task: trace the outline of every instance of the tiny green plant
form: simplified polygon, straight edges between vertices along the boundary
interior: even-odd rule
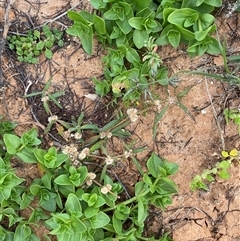
[[[227,124],[229,123],[229,120],[231,120],[237,125],[238,129],[238,133],[240,134],[240,111],[236,109],[225,109],[224,112],[225,119]]]
[[[229,169],[230,168],[233,161],[236,160],[239,162],[240,158],[239,160],[240,155],[239,151],[235,149],[234,149],[229,152],[225,151],[222,151],[221,155],[222,153],[223,160],[222,160],[216,164],[214,168],[204,170],[202,174],[200,175],[196,175],[190,184],[190,188],[193,192],[197,189],[202,189],[208,191],[209,189],[207,183],[211,183],[211,182],[215,181],[215,178],[218,177],[224,180],[228,179],[230,178],[230,174]]]
[[[16,35],[11,35],[7,37],[7,39],[9,43],[9,48],[14,51],[15,51],[18,57],[17,57],[20,62],[32,63],[33,64],[38,63],[38,58],[43,52],[45,56],[45,57],[49,59],[51,59],[53,55],[51,48],[56,44],[60,47],[63,47],[64,44],[63,39],[63,32],[55,28],[51,29],[50,29],[48,25],[44,25],[41,30],[41,31],[36,30],[32,31],[30,30],[26,33],[28,34]]]

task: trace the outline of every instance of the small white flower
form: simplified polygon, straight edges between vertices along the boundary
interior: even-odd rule
[[[42,102],[47,102],[49,100],[49,96],[43,96],[41,99]]]
[[[90,153],[90,149],[89,148],[85,148],[81,151],[87,155],[91,154]]]
[[[128,110],[127,108],[127,113],[129,116],[137,114],[137,109],[133,108],[129,108]]]
[[[107,135],[107,138],[111,139],[110,138],[112,137],[112,133],[110,131]]]
[[[106,165],[111,165],[114,161],[114,159],[109,156],[107,156],[107,158],[105,160]]]
[[[78,140],[82,138],[82,134],[78,132],[77,131],[74,135],[74,137],[77,141]]]
[[[159,111],[160,111],[162,107],[161,102],[160,100],[154,100],[154,105],[156,105],[158,110]]]
[[[105,186],[104,185],[101,189],[101,193],[103,194],[107,194],[109,191],[107,187]]]
[[[79,166],[80,162],[78,160],[74,160],[73,163],[74,166]]]
[[[137,109],[133,108],[131,108],[127,110],[127,114],[129,117],[131,121],[132,122],[136,122],[138,120]]]
[[[48,117],[48,122],[50,123],[54,121],[57,121],[58,119],[59,118],[55,115]]]
[[[106,137],[106,133],[105,132],[101,132],[100,135],[100,139],[104,139]]]
[[[94,180],[96,178],[96,174],[91,172],[90,171],[87,175],[87,178],[91,180]]]
[[[112,188],[112,187],[110,184],[106,184],[106,186],[103,186],[101,189],[101,193],[106,194],[110,192]]]
[[[69,154],[69,151],[70,147],[68,146],[64,146],[62,149],[62,153],[65,154]]]
[[[81,152],[78,157],[81,161],[82,160],[85,159],[87,155],[86,154],[86,153]]]
[[[176,102],[176,98],[174,97],[169,97],[168,100],[169,104],[175,104]]]
[[[108,190],[109,193],[112,189],[112,186],[110,184],[106,184],[106,187]]]
[[[64,140],[65,138],[67,140],[70,136],[71,134],[69,130],[65,131],[63,133]]]
[[[132,153],[132,149],[128,150],[130,151],[125,151],[124,154],[125,158],[126,158],[130,157]]]
[[[84,148],[81,152],[78,157],[79,157],[80,160],[82,160],[86,158],[86,156],[88,156],[90,152],[89,148]]]
[[[87,179],[86,181],[86,185],[89,186],[91,186],[93,182],[91,179]]]

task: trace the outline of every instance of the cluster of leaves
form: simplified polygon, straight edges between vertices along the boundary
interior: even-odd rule
[[[59,241],[92,240],[102,240],[109,241],[114,239],[121,240],[157,240],[154,238],[143,238],[144,222],[148,216],[149,205],[153,205],[164,210],[171,202],[171,198],[177,191],[177,187],[169,176],[177,172],[178,165],[163,160],[153,153],[147,161],[147,170],[144,174],[141,169],[142,180],[136,183],[134,196],[124,199],[124,187],[118,182],[113,180],[107,173],[107,164],[98,163],[103,167],[92,173],[90,163],[94,163],[99,160],[96,156],[96,150],[101,149],[102,153],[102,159],[109,157],[102,143],[90,149],[88,155],[82,159],[80,165],[73,165],[70,155],[59,152],[54,146],[46,150],[40,148],[41,141],[38,137],[36,129],[32,129],[26,132],[21,136],[17,136],[13,131],[16,125],[1,121],[1,145],[0,170],[2,174],[0,178],[0,235],[2,241],[15,240],[27,241],[31,240],[36,241],[41,240],[34,233],[32,227],[42,223],[51,231],[49,235],[44,235],[45,241],[50,241],[53,234]],[[25,180],[17,176],[11,165],[12,158],[16,158],[21,161],[38,165],[39,171],[39,178],[34,179],[30,186],[25,186]],[[157,239],[163,241],[171,241],[166,233],[162,238]],[[31,212],[27,217],[21,215],[26,208]],[[104,129],[108,130],[109,125]]]
[[[168,72],[166,68],[162,66],[162,62],[159,56],[156,52],[159,45],[171,44],[175,49],[182,42],[188,45],[187,51],[191,56],[200,55],[204,53],[219,54],[220,50],[219,42],[209,35],[215,31],[214,17],[210,14],[215,7],[219,7],[223,4],[221,0],[182,1],[170,0],[158,1],[148,0],[144,1],[140,0],[124,0],[120,1],[114,0],[91,0],[90,2],[94,8],[98,10],[100,17],[96,13],[91,14],[85,11],[76,12],[72,11],[68,11],[68,17],[75,22],[67,31],[67,33],[80,38],[84,49],[88,54],[92,54],[92,48],[93,36],[95,35],[100,42],[109,46],[107,55],[104,59],[104,69],[105,79],[100,81],[96,79],[93,80],[96,86],[96,94],[103,96],[112,91],[115,98],[119,97],[123,97],[123,101],[136,101],[140,99],[143,93],[152,97],[149,88],[150,83],[158,83],[161,85],[167,85],[172,82],[168,78]]]
[[[205,183],[215,181],[215,178],[218,177],[225,180],[229,178],[230,178],[230,174],[229,169],[230,168],[233,161],[236,160],[240,163],[240,153],[238,150],[234,149],[229,152],[225,151],[222,151],[222,155],[223,159],[221,162],[216,163],[215,167],[211,169],[204,170],[204,172],[200,175],[196,175],[192,181],[191,180],[190,187],[193,192],[197,189],[202,189],[208,191],[208,185]],[[224,114],[226,122],[227,124],[231,119],[238,127],[239,135],[240,133],[240,114],[239,110],[231,109],[233,110],[225,109],[223,114]]]
[[[59,47],[63,47],[64,43],[63,38],[62,40],[63,34],[63,32],[55,28],[51,29],[50,29],[48,25],[44,25],[41,30],[42,31],[35,30],[33,31],[29,30],[26,35],[12,35],[7,37],[7,39],[9,43],[9,47],[10,49],[15,51],[18,57],[17,57],[20,62],[23,62],[30,63],[34,64],[38,62],[38,56],[40,56],[43,52],[46,57],[46,58],[51,59],[53,55],[52,51],[51,50],[53,46],[57,43]]]
[[[215,181],[216,176],[220,177],[221,179],[225,180],[230,178],[230,174],[229,169],[233,160],[238,160],[239,162],[240,154],[235,148],[228,153],[227,151],[222,151],[222,155],[224,159],[220,162],[216,163],[215,167],[211,169],[205,169],[201,175],[196,175],[192,181],[191,180],[190,187],[193,192],[197,189],[202,189],[207,191],[209,190],[208,186],[205,182],[211,182]]]
[[[225,119],[227,124],[229,123],[229,120],[231,120],[237,125],[238,129],[238,133],[240,134],[240,111],[236,109],[225,109],[224,112]]]

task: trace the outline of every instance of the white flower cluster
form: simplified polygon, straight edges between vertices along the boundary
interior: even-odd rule
[[[62,148],[62,152],[63,154],[67,154],[75,166],[78,166],[79,165],[79,161],[77,160],[79,153],[76,146],[74,144],[70,144],[70,145],[65,146]]]
[[[54,115],[51,115],[53,116],[48,117],[48,122],[50,123],[58,120],[58,116]]]
[[[75,133],[70,135],[72,136],[70,137],[74,137],[77,141],[78,140],[82,138],[82,134],[78,132]]]
[[[81,161],[82,160],[86,158],[90,153],[90,152],[89,148],[84,148],[80,153],[78,157]]]
[[[110,132],[101,132],[100,135],[100,139],[104,139],[106,136],[109,140],[112,136],[112,133]]]
[[[131,156],[133,150],[131,148],[129,151],[125,151],[124,154],[124,156],[126,159]]]
[[[91,186],[93,182],[93,181],[96,177],[96,174],[95,173],[91,173],[91,172],[87,174],[87,178],[86,182],[87,186]]]
[[[162,107],[161,102],[160,100],[154,100],[154,105],[157,107],[158,111],[159,112],[160,112]]]
[[[127,111],[127,114],[131,121],[132,122],[136,122],[138,120],[137,109],[133,108],[129,108]]]
[[[106,194],[110,192],[112,188],[113,187],[109,184],[107,184],[101,188],[101,192],[102,194]]]
[[[114,161],[114,159],[109,156],[107,156],[107,158],[105,160],[106,165],[111,165]]]
[[[49,100],[49,96],[45,95],[47,96],[43,96],[41,99],[42,102],[47,102]]]

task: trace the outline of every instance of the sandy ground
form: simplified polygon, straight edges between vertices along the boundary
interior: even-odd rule
[[[240,167],[236,162],[231,169],[231,177],[228,181],[217,180],[209,186],[209,192],[198,192],[192,193],[189,188],[189,183],[195,175],[201,174],[204,169],[213,167],[220,158],[222,148],[221,135],[224,139],[227,150],[235,148],[240,149],[240,141],[236,126],[230,124],[226,126],[221,112],[226,106],[226,100],[229,107],[240,108],[239,95],[231,98],[229,97],[236,92],[230,92],[228,84],[194,75],[180,76],[180,83],[175,92],[179,92],[192,85],[191,90],[187,96],[183,98],[183,102],[195,118],[195,123],[174,101],[174,89],[170,88],[168,93],[160,88],[157,91],[163,106],[168,103],[172,103],[159,124],[155,141],[152,137],[152,129],[156,111],[152,111],[142,116],[138,122],[130,126],[129,130],[133,132],[133,137],[140,137],[140,145],[146,145],[150,150],[154,150],[161,156],[180,165],[179,171],[173,178],[179,188],[179,192],[174,198],[173,204],[163,213],[158,210],[151,221],[153,225],[148,225],[147,233],[161,233],[165,231],[170,231],[174,241],[216,241],[240,241],[240,174]],[[3,55],[3,71],[7,87],[3,97],[0,113],[14,121],[20,123],[20,132],[35,123],[31,111],[37,110],[39,101],[32,102],[22,98],[29,84],[29,92],[33,92],[42,86],[52,75],[53,87],[57,90],[66,90],[69,100],[65,110],[79,112],[83,106],[96,105],[89,100],[80,103],[76,100],[83,99],[84,94],[95,93],[91,80],[92,77],[102,76],[101,54],[96,44],[95,53],[91,58],[85,54],[80,47],[77,38],[67,42],[63,49],[56,50],[52,61],[42,61],[36,67],[23,65],[16,61],[14,56],[9,55],[10,51],[6,50]],[[20,29],[30,29],[55,18],[78,4],[74,9],[89,9],[87,4],[70,1],[59,0],[54,2],[46,1],[40,5],[33,1],[16,0],[12,7],[10,15],[11,22],[10,31],[16,31]],[[172,74],[182,70],[192,70],[210,67],[216,69],[223,64],[221,57],[206,56],[190,59],[187,55],[183,46],[176,51],[167,46],[159,48],[160,55]],[[227,36],[228,44],[227,48],[229,53],[237,53],[240,49],[240,38],[232,35],[232,31],[239,29],[238,21],[239,13],[226,20],[224,13],[220,13],[216,20],[219,27],[219,34]],[[126,184],[134,180],[135,174],[131,168],[121,177]],[[64,16],[51,23],[62,28],[69,23]],[[46,122],[47,116],[41,116],[41,112],[35,112],[40,123]],[[144,165],[147,153],[139,155],[142,165]],[[99,113],[95,113],[97,119],[103,118]],[[45,231],[40,228],[38,235]],[[229,22],[232,29],[225,23]],[[26,172],[32,176],[37,175]]]

